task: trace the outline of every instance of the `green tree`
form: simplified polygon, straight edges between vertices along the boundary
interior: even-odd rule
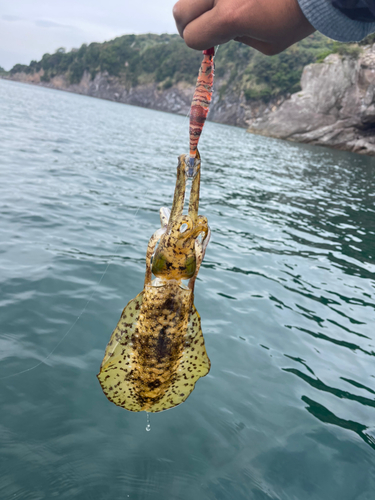
[[[158,84],[158,88],[165,89],[179,82],[195,83],[202,56],[200,52],[189,49],[178,35],[163,34],[161,35],[147,34],[145,35],[125,35],[103,43],[84,44],[78,49],[73,49],[68,52],[62,47],[58,48],[54,54],[44,54],[40,61],[31,61],[30,65],[15,65],[11,71],[13,75],[18,72],[34,73],[44,69],[42,80],[47,81],[57,75],[63,75],[72,83],[79,83],[86,70],[93,79],[98,72],[105,72],[120,79],[122,83],[128,86],[135,86],[142,82],[153,82]],[[277,96],[298,91],[300,78],[305,65],[319,60],[334,51],[346,57],[357,57],[361,49],[357,44],[336,44],[318,33],[314,34],[291,47],[284,52],[268,58],[243,44],[232,41],[220,47],[215,58],[216,75],[220,80],[220,97],[232,93],[239,95],[243,92],[247,100],[262,100],[267,101]]]

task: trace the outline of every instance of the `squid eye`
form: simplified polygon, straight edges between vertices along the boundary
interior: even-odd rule
[[[181,233],[185,232],[188,228],[188,225],[185,223],[183,223],[180,227],[180,231]]]

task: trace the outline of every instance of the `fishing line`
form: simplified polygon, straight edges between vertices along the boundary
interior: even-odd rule
[[[62,343],[73,329],[80,319],[86,310],[88,306],[91,302],[94,294],[97,288],[101,283],[108,270],[108,269],[112,262],[108,262],[106,267],[100,278],[99,282],[95,285],[93,290],[90,296],[85,305],[79,314],[63,336],[48,355],[35,365],[34,366],[16,373],[9,375],[5,377],[0,377],[0,380],[5,380],[31,371],[37,368],[46,362],[52,355],[56,350]],[[186,125],[190,116],[190,109],[186,115],[185,115],[182,123],[175,132],[175,135],[179,135],[182,130]],[[138,207],[133,217],[135,217],[140,209],[140,207]],[[174,149],[170,148],[169,153],[173,153]],[[219,47],[218,45],[216,48],[216,56]],[[149,430],[149,420],[148,423],[147,430]]]
[[[78,322],[86,310],[91,301],[96,290],[99,285],[100,285],[112,262],[110,260],[107,265],[103,273],[100,278],[99,282],[95,285],[93,290],[89,298],[80,313],[72,324],[63,336],[49,354],[38,363],[30,368],[23,370],[14,374],[9,375],[5,377],[0,377],[0,380],[8,379],[31,371],[37,368],[43,364],[47,361],[66,338]],[[184,116],[183,123],[177,129],[175,132],[175,135],[179,135],[182,130],[186,125],[189,119],[190,111]],[[137,215],[141,207],[139,206],[133,216],[134,217]],[[173,153],[172,147],[169,151],[169,153]],[[146,190],[145,196],[148,192]]]
[[[48,355],[44,358],[38,363],[34,366],[11,375],[4,377],[0,377],[0,380],[4,380],[26,373],[35,369],[46,362],[67,337],[84,313],[92,300],[94,294],[101,283],[108,270],[109,266],[113,263],[110,260],[107,265],[98,282],[95,284],[92,292],[84,307],[71,325],[63,336]],[[136,216],[141,207],[138,207],[133,217]]]
[[[45,363],[55,351],[62,343],[77,323],[87,308],[91,301],[95,292],[97,287],[99,286],[103,279],[111,263],[112,262],[108,262],[104,272],[103,272],[99,281],[95,286],[94,284],[94,289],[82,310],[71,326],[70,326],[66,332],[50,353],[37,364],[34,366],[16,373],[5,377],[1,377],[0,380],[11,378],[25,373],[33,370]]]
[[[179,127],[175,130],[175,134],[174,135],[178,137],[183,130],[186,126],[190,116],[190,109],[187,114],[183,116],[183,121]],[[168,154],[173,154],[171,153],[175,152],[175,148],[174,148],[171,146],[168,151]],[[188,128],[187,129],[188,131]]]

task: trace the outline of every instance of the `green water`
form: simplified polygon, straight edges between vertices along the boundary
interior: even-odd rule
[[[166,412],[151,415],[151,432],[146,432],[146,413],[129,413],[107,401],[96,378],[106,345],[123,307],[143,288],[146,242],[159,225],[158,208],[171,205],[178,155],[187,152],[187,120],[182,117],[0,80],[0,499],[160,500],[371,500],[375,498],[375,374],[374,360],[375,250],[375,159],[321,148],[299,145],[251,135],[240,129],[207,122],[201,141],[202,181],[200,213],[208,217],[213,235],[196,285],[195,304],[201,316],[206,346],[213,368],[183,405]]]

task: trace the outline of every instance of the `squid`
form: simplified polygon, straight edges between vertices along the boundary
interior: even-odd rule
[[[160,412],[174,407],[185,401],[193,390],[198,379],[207,375],[210,369],[210,361],[207,355],[201,325],[201,319],[194,305],[194,289],[196,280],[211,234],[206,217],[198,215],[201,171],[201,161],[197,146],[207,114],[212,94],[213,66],[213,48],[205,52],[192,104],[190,119],[190,153],[178,158],[176,186],[171,211],[165,207],[160,209],[160,227],[150,238],[146,254],[146,271],[143,291],[127,304],[106,348],[98,378],[104,393],[111,402],[130,411]],[[183,213],[187,183],[191,178],[191,187],[187,214]]]
[[[210,371],[210,361],[207,355],[201,327],[201,319],[194,305],[194,286],[210,236],[210,231],[206,217],[198,215],[200,178],[200,160],[198,151],[194,162],[188,214],[183,214],[186,184],[191,168],[189,155],[181,155],[178,162],[176,187],[171,212],[166,208],[160,208],[161,227],[150,238],[146,255],[146,270],[144,288],[124,309],[107,346],[98,378],[104,393],[110,401],[130,411],[158,412],[172,408],[185,401],[194,388],[196,381]],[[182,280],[189,280],[187,286]]]

